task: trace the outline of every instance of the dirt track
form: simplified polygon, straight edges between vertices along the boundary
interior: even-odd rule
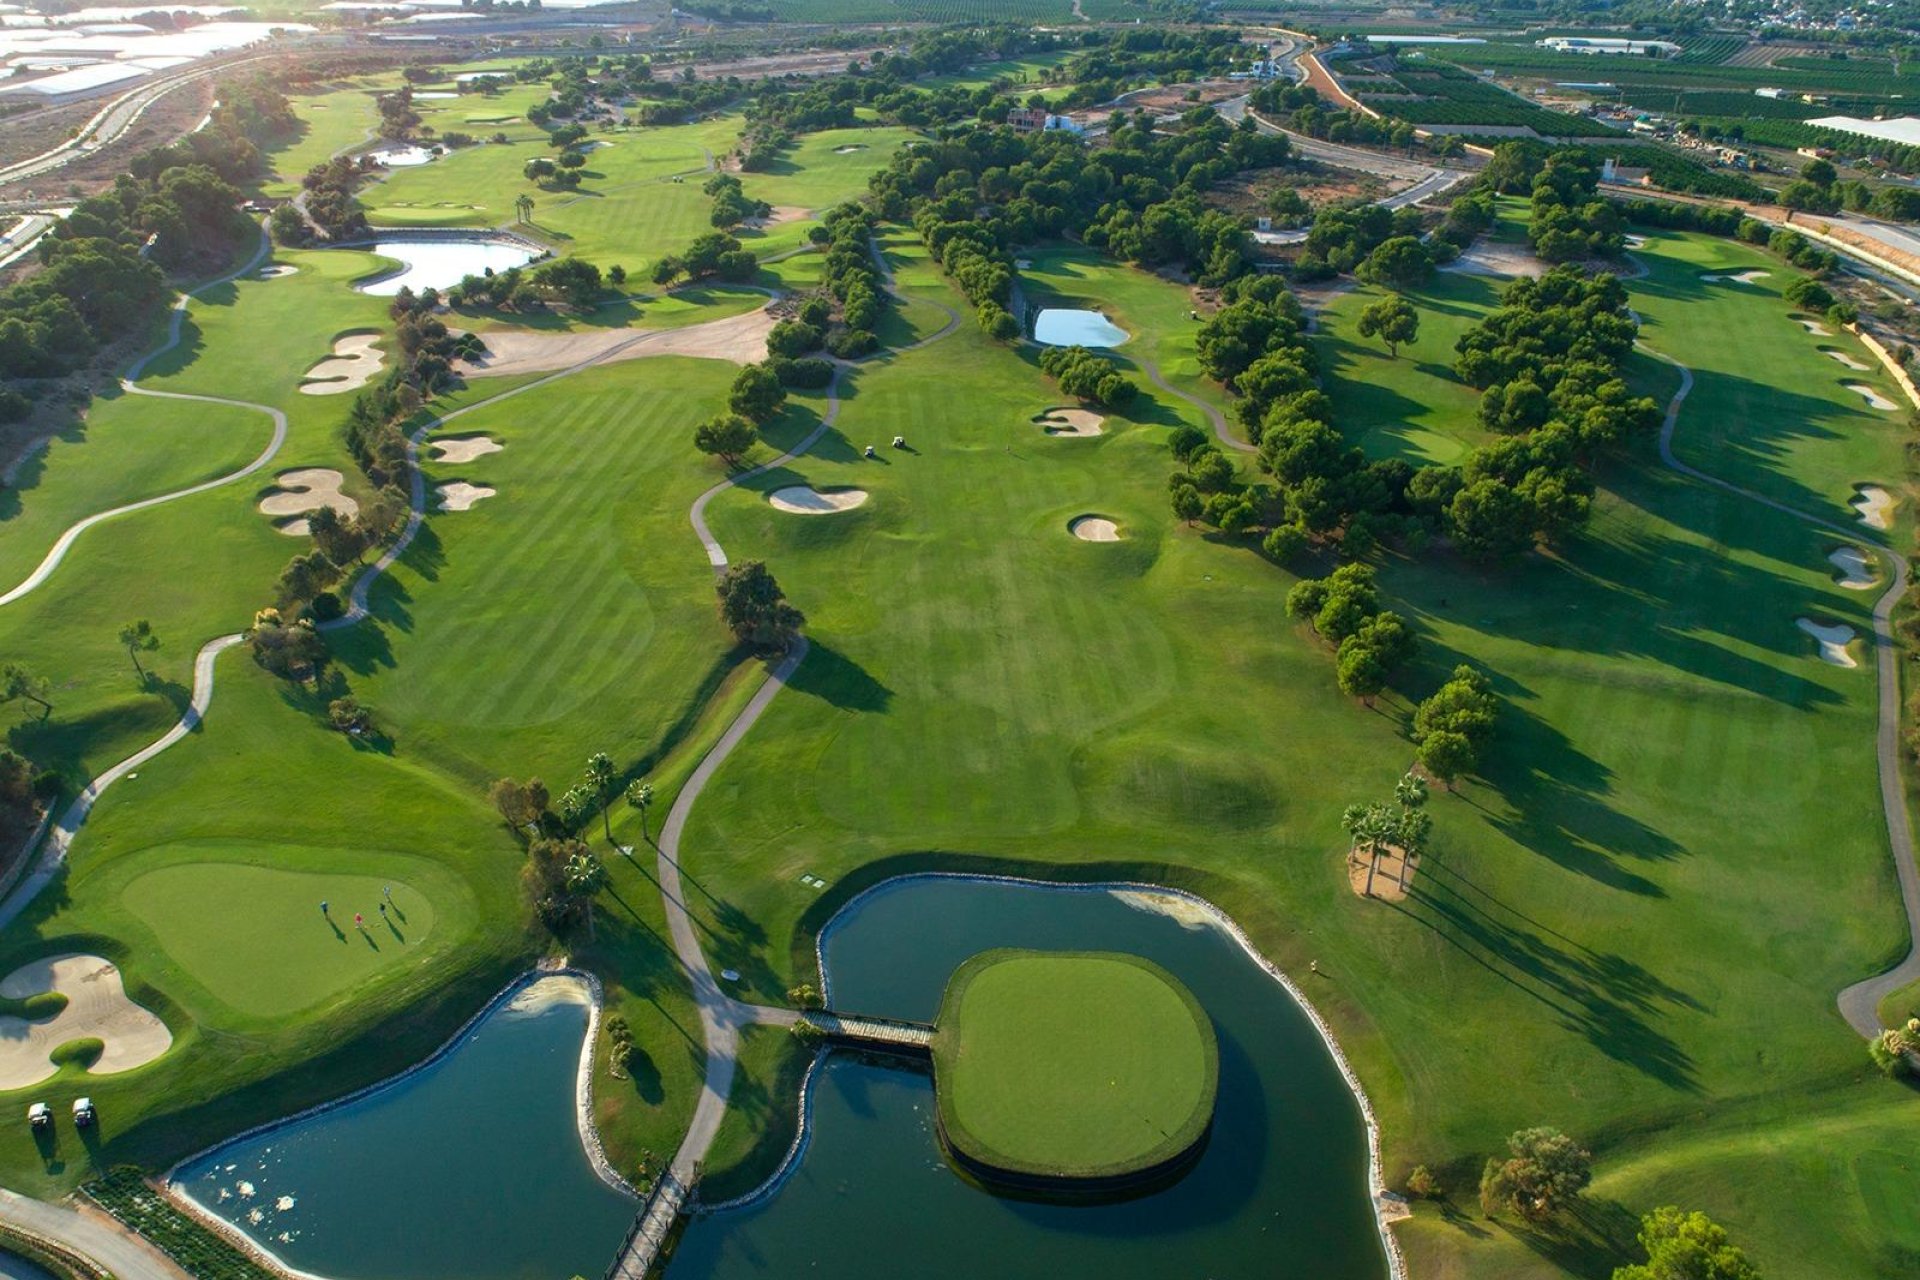
[[[611,362],[658,356],[682,356],[726,360],[741,364],[760,362],[767,357],[767,336],[777,319],[768,311],[760,308],[745,314],[671,330],[609,329],[570,333],[551,333],[527,331],[494,331],[483,336],[489,351],[479,362],[460,361],[458,367],[470,376],[480,377],[543,372],[566,368],[596,357]]]

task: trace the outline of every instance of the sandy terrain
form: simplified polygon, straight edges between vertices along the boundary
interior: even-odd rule
[[[1388,901],[1406,900],[1421,861],[1417,854],[1409,860],[1398,846],[1384,845],[1371,855],[1356,848],[1349,851],[1347,865],[1350,887],[1357,896],[1369,896]],[[1370,865],[1372,872],[1371,890],[1368,883]],[[1400,883],[1404,879],[1406,887]]]
[[[299,388],[301,394],[314,395],[340,394],[358,389],[371,380],[381,367],[383,357],[376,345],[381,338],[377,333],[348,334],[335,340],[332,355],[321,360],[309,370]]]
[[[753,229],[766,229],[802,220],[810,216],[810,209],[794,206],[774,206],[770,216],[763,218],[746,219],[741,225]]]
[[[1470,274],[1507,277],[1540,277],[1547,271],[1547,264],[1524,246],[1480,240],[1462,252],[1442,269]]]
[[[1883,396],[1870,386],[1858,383],[1844,383],[1845,388],[1862,396],[1871,408],[1884,411],[1897,410],[1897,404]]]
[[[473,485],[463,481],[456,481],[438,486],[435,491],[439,499],[437,509],[444,512],[468,511],[481,500],[495,495],[498,491],[491,487]]]
[[[433,461],[442,463],[461,464],[470,462],[482,456],[504,450],[504,445],[486,435],[469,435],[448,437],[430,442],[428,447],[434,451]]]
[[[670,355],[727,360],[739,364],[757,363],[767,357],[766,339],[777,318],[762,308],[740,315],[674,329],[598,329],[569,333],[496,330],[483,336],[489,351],[476,362],[458,361],[457,368],[472,376],[510,375],[561,370],[593,360],[611,362]]]
[[[1856,635],[1852,628],[1841,624],[1822,625],[1802,616],[1797,621],[1797,627],[1818,642],[1820,659],[1830,664],[1846,668],[1854,668],[1859,665],[1847,648]]]
[[[1860,485],[1856,496],[1850,503],[1858,512],[1860,521],[1872,529],[1885,530],[1891,527],[1890,514],[1895,504],[1892,494],[1879,486]]]
[[[1047,435],[1066,438],[1100,436],[1104,430],[1104,419],[1101,415],[1075,407],[1055,407],[1047,410],[1034,418]]]
[[[1836,580],[1842,587],[1853,590],[1866,590],[1874,586],[1877,581],[1867,554],[1862,549],[1852,546],[1843,546],[1831,552],[1828,557],[1829,561],[1838,571],[1840,576]]]
[[[1073,536],[1082,540],[1093,542],[1116,542],[1120,540],[1119,530],[1114,521],[1101,517],[1088,515],[1075,518],[1070,522],[1068,527]]]
[[[1836,361],[1853,371],[1867,371],[1870,366],[1841,351],[1823,348],[1823,354]]]
[[[1699,277],[1703,282],[1724,282],[1746,284],[1752,284],[1771,275],[1769,271],[1756,269],[1752,269],[1736,273],[1722,274],[1704,274]]]
[[[830,514],[853,509],[865,503],[870,495],[866,491],[855,488],[819,491],[805,485],[784,487],[767,494],[767,501],[776,509],[784,512],[807,515]]]
[[[57,1069],[47,1055],[58,1046],[77,1039],[96,1038],[103,1042],[103,1052],[89,1070],[95,1075],[126,1071],[157,1059],[169,1049],[173,1038],[162,1020],[127,996],[118,968],[100,956],[67,954],[41,959],[18,968],[0,982],[0,996],[19,1000],[51,990],[67,995],[67,1006],[51,1018],[31,1022],[15,1017],[0,1017],[0,1089],[24,1088],[54,1075]]]
[[[1819,336],[1833,336],[1833,331],[1820,322],[1804,318],[1797,318],[1799,323],[1810,333]]]
[[[345,478],[339,471],[323,468],[305,468],[284,472],[275,477],[275,486],[261,498],[258,505],[263,514],[276,518],[276,529],[290,536],[308,536],[310,530],[304,514],[328,506],[350,520],[359,513],[357,503],[340,491]]]

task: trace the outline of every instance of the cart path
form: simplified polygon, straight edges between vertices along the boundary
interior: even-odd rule
[[[1156,388],[1202,411],[1211,423],[1214,433],[1221,443],[1232,449],[1245,453],[1258,452],[1257,446],[1239,438],[1232,433],[1224,413],[1219,407],[1210,402],[1176,388],[1167,381],[1156,363],[1143,355],[1135,354],[1130,357],[1141,367]]]
[[[164,342],[135,361],[119,384],[125,393],[139,396],[214,404],[263,413],[274,423],[270,441],[259,455],[240,469],[195,485],[123,505],[87,517],[75,523],[60,536],[38,567],[21,583],[0,596],[0,607],[14,602],[41,586],[56,570],[76,541],[86,530],[105,521],[218,488],[260,471],[276,456],[286,440],[289,424],[284,411],[262,404],[217,396],[148,390],[135,385],[143,370],[155,359],[178,346],[187,309],[196,294],[233,281],[253,271],[271,252],[271,243],[263,229],[258,249],[242,267],[182,294],[170,311],[168,335]]]
[[[1681,409],[1694,384],[1693,372],[1681,362],[1641,342],[1642,349],[1679,370],[1682,381],[1667,406],[1658,441],[1662,461],[1674,471],[1857,543],[1867,543],[1892,566],[1891,581],[1873,608],[1878,704],[1876,749],[1884,818],[1900,887],[1909,936],[1907,956],[1893,968],[1843,989],[1836,1000],[1840,1014],[1860,1036],[1872,1038],[1882,1030],[1876,1009],[1881,998],[1920,978],[1920,878],[1900,761],[1898,657],[1891,626],[1891,615],[1909,587],[1909,564],[1898,552],[1863,538],[1863,530],[1797,508],[1712,475],[1681,461],[1671,447]]]
[[[10,1190],[0,1189],[0,1221],[31,1236],[50,1240],[90,1260],[119,1280],[192,1280],[191,1276],[151,1244],[102,1213],[88,1212],[23,1196]]]

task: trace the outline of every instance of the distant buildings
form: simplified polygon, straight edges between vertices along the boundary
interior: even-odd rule
[[[1080,124],[1065,116],[1051,113],[1044,108],[1013,108],[1008,112],[1007,123],[1019,133],[1047,130],[1056,130],[1080,134],[1085,130]]]
[[[1562,53],[1596,56],[1617,55],[1664,57],[1676,55],[1682,51],[1680,46],[1669,41],[1555,36],[1536,41],[1536,46]]]

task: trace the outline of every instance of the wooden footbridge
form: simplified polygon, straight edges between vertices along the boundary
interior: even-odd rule
[[[802,1017],[832,1041],[858,1047],[883,1049],[921,1055],[930,1054],[934,1031],[932,1024],[857,1015],[841,1014],[826,1010],[805,1012]]]

